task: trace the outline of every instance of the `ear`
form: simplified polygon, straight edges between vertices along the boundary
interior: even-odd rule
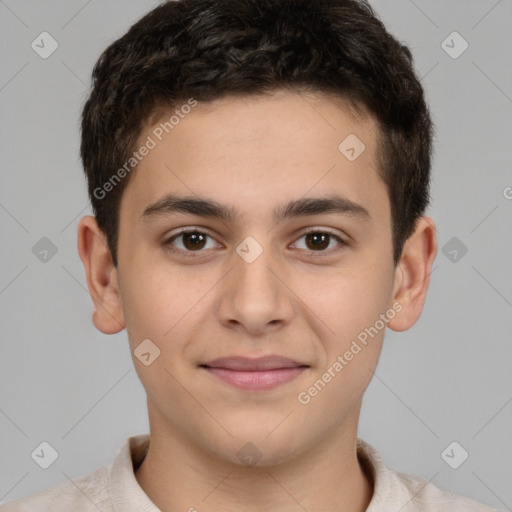
[[[92,319],[96,328],[105,334],[114,334],[124,329],[126,325],[123,312],[119,291],[117,269],[114,265],[107,243],[105,235],[98,226],[94,216],[86,216],[81,219],[78,226],[78,251],[85,269],[88,288],[95,307]]]
[[[395,273],[393,296],[393,302],[401,304],[402,310],[386,325],[391,329],[397,331],[405,331],[414,325],[420,316],[424,305],[429,285],[433,262],[437,254],[438,247],[435,223],[430,217],[420,217],[417,222],[415,230],[404,245],[401,258],[396,268]]]

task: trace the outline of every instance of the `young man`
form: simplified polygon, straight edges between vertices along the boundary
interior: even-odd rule
[[[103,53],[95,67],[93,89],[83,111],[81,152],[95,216],[84,217],[79,224],[78,247],[95,307],[93,323],[105,335],[127,330],[134,365],[146,391],[151,434],[129,437],[110,466],[4,506],[4,511],[232,511],[463,512],[492,510],[473,500],[444,491],[422,479],[388,470],[374,448],[356,435],[363,395],[377,366],[386,327],[400,332],[410,328],[421,315],[437,246],[434,221],[423,215],[428,204],[432,126],[421,86],[412,69],[411,53],[387,32],[368,4],[354,0],[184,0],[167,2],[153,10]]]

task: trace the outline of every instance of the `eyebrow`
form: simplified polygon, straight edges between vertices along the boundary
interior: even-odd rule
[[[311,198],[304,198],[293,200],[286,204],[276,208],[273,213],[274,222],[278,223],[283,220],[303,216],[310,216],[319,214],[334,213],[358,218],[366,221],[371,220],[371,215],[365,207],[344,197],[335,195],[325,197]],[[143,221],[154,217],[182,213],[220,219],[231,223],[237,216],[236,209],[221,204],[215,201],[196,197],[184,197],[170,194],[145,208],[142,214]]]

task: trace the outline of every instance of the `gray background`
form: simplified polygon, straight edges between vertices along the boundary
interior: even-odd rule
[[[425,478],[438,486],[471,497],[503,511],[512,509],[512,231],[512,161],[512,2],[508,0],[376,0],[372,3],[391,32],[412,48],[437,128],[432,189],[433,203],[428,213],[437,223],[440,247],[423,316],[412,329],[401,334],[388,330],[380,363],[364,400],[359,436],[377,447],[389,467]],[[0,347],[0,504],[89,472],[112,461],[124,437],[148,431],[145,395],[131,362],[125,331],[109,337],[94,329],[91,319],[93,309],[75,244],[78,218],[90,213],[85,183],[78,156],[80,114],[93,66],[101,51],[157,2],[108,0],[52,1],[0,0],[1,67],[0,82],[0,123],[1,164],[0,217],[2,240],[0,247]],[[32,460],[31,453],[44,440],[58,450],[58,459],[45,471]],[[48,31],[60,46],[48,59],[42,59],[30,46],[42,31]],[[440,454],[454,440],[470,454],[458,470],[449,467]],[[470,44],[457,59],[447,54],[441,43],[455,30]],[[51,240],[58,252],[43,263],[32,250],[43,236]],[[461,40],[447,39],[452,53],[461,49]],[[457,447],[452,458],[461,457]]]

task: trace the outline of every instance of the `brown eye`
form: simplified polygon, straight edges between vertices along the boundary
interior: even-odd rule
[[[193,253],[207,252],[202,249],[214,248],[218,245],[214,243],[213,238],[207,234],[196,230],[184,230],[174,235],[164,242],[164,246],[166,246],[173,251],[178,251],[186,255]],[[209,247],[207,246],[209,238],[211,241]]]
[[[190,250],[201,249],[204,247],[206,238],[202,233],[196,232],[191,232],[187,233],[183,233],[181,236],[183,237],[183,244],[186,248]]]
[[[305,233],[301,236],[299,240],[304,239],[303,247],[298,246],[301,249],[312,252],[323,253],[329,254],[348,245],[342,238],[335,234],[327,231],[316,230]],[[333,240],[337,242],[337,246],[332,244]],[[328,248],[332,245],[332,250]]]
[[[310,249],[317,250],[323,250],[329,246],[330,236],[329,234],[321,233],[310,233],[306,235],[306,244]]]

